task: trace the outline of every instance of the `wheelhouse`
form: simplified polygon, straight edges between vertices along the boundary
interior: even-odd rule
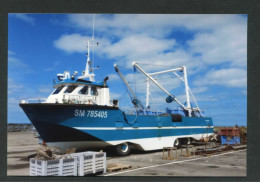
[[[66,79],[61,79],[64,78],[59,75],[57,83],[54,80],[54,90],[50,95],[45,102],[48,103],[55,103],[60,104],[58,103],[69,104],[89,104],[93,105],[114,106],[118,106],[118,104],[116,105],[112,103],[116,103],[114,101],[110,99],[109,89],[107,85],[106,84],[106,80],[109,78],[105,78],[103,82],[87,81],[88,80],[79,79],[75,79],[75,77],[71,77],[67,75]]]

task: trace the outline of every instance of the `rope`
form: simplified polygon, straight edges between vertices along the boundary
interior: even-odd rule
[[[137,112],[134,120],[130,122],[127,120],[125,112],[119,108],[118,108],[121,112],[121,113],[123,116],[124,120],[129,126],[133,126],[136,122],[137,118]]]

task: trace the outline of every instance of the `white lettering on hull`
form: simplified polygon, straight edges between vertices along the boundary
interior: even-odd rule
[[[108,114],[107,115],[107,111],[100,111],[88,110],[86,116],[87,117],[92,117],[97,118],[95,117],[103,118],[107,118]],[[85,115],[85,110],[81,110],[77,109],[74,111],[74,116],[79,117],[84,117]]]
[[[80,110],[76,109],[74,113],[74,116],[83,117],[85,116],[85,110]]]

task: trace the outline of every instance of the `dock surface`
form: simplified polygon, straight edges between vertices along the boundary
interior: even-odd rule
[[[161,150],[145,152],[135,151],[130,155],[121,157],[107,154],[107,165],[115,165],[122,166],[117,170],[112,170],[104,174],[99,174],[96,176],[169,176],[225,176],[246,176],[246,155],[247,151],[244,146],[241,150],[233,150],[222,152],[218,154],[206,156],[199,155],[188,157],[181,156],[180,149],[178,151],[178,160],[163,160],[163,151]],[[33,156],[40,147],[38,140],[33,133],[34,132],[8,132],[7,171],[7,176],[29,176],[29,161],[28,156]],[[122,167],[123,166],[132,166],[130,167]]]

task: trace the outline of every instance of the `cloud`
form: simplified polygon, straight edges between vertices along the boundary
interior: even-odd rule
[[[193,40],[188,41],[189,46],[192,53],[197,53],[201,54],[201,57],[204,62],[210,65],[215,64],[222,63],[226,62],[231,63],[232,66],[246,66],[247,54],[247,26],[243,25],[232,25],[232,24],[225,27],[217,29],[209,33],[200,33],[196,34]]]
[[[162,37],[162,31],[160,27],[161,23],[165,23],[167,21],[161,21],[164,17],[156,15],[149,15],[127,14],[116,14],[110,15],[112,14],[103,15],[95,15],[95,30],[98,34],[98,32],[105,32],[109,35],[113,35],[113,37],[123,37],[133,33],[133,32],[138,33],[145,31],[145,32],[150,34],[157,35],[157,37]],[[68,21],[67,25],[71,27],[89,30],[89,33],[92,34],[92,28],[93,20],[92,15],[80,14],[71,14],[66,17],[68,17]],[[164,29],[163,33],[170,31],[170,29]],[[139,21],[133,21],[134,19]],[[159,26],[154,26],[156,24]]]
[[[8,111],[11,111],[9,110],[14,111],[18,111],[19,112],[21,110],[19,106],[20,101],[16,98],[12,97],[8,97]]]
[[[30,16],[31,15],[21,13],[18,13],[14,14],[10,14],[13,16],[23,21],[32,25],[35,25],[35,19]]]
[[[86,45],[84,45],[84,41],[90,39],[90,37],[82,36],[79,34],[73,34],[69,35],[63,35],[58,39],[54,41],[54,46],[59,49],[63,50],[69,53],[78,52],[82,52],[86,51]]]
[[[103,38],[97,38],[95,42],[101,42],[100,47],[101,45],[102,49],[98,48],[100,50],[95,52],[98,54],[104,54],[110,58],[125,57],[129,59],[132,58],[138,58],[146,56],[151,57],[156,54],[161,53],[172,50],[176,43],[174,39],[169,40],[165,39],[158,39],[146,36],[147,35],[131,35],[133,36],[123,38],[116,42],[112,43],[111,40]],[[60,49],[69,53],[78,52],[82,53],[87,51],[87,45],[86,41],[91,39],[91,37],[85,36],[78,34],[67,34],[61,36],[56,40],[54,42],[54,46],[59,49]]]
[[[58,39],[54,41],[54,46],[59,49],[71,54],[72,53],[82,53],[87,52],[87,41],[92,39],[91,37],[82,35],[77,33],[73,34],[67,34],[61,35]],[[109,47],[106,45],[111,43],[108,40],[100,38],[96,38],[94,44],[92,40],[91,43],[91,45],[95,44],[95,46],[97,42],[102,42],[101,45],[97,46],[96,45],[95,49],[99,49],[100,46],[103,47]]]
[[[13,80],[14,79],[8,78],[8,96],[9,94],[20,93],[21,90],[24,89],[24,86],[21,84],[14,83],[16,82]]]
[[[209,102],[210,101],[217,101],[218,99],[218,98],[211,95],[200,95],[196,97],[195,95],[195,97],[197,104],[200,106],[199,102],[205,101]],[[183,95],[177,95],[176,98],[182,103],[188,102],[187,101],[187,99],[185,94],[181,94]],[[191,96],[190,94],[190,102],[191,102],[193,107],[196,107],[195,103],[192,97]]]
[[[190,88],[193,94],[203,93],[204,92],[208,90],[208,87],[204,87],[206,86],[202,87]]]
[[[16,53],[14,51],[8,50],[8,56],[14,56]]]
[[[110,93],[110,97],[113,99],[118,99],[123,96],[121,95],[123,94],[114,93]]]
[[[40,85],[39,87],[38,85],[38,90],[40,93],[44,93],[46,96],[46,94],[50,94],[53,90],[53,89],[51,85]]]
[[[132,60],[142,63],[165,64],[174,64],[180,66],[185,64],[190,69],[189,75],[209,66],[218,64],[227,63],[235,67],[245,67],[247,58],[247,17],[239,15],[193,15],[141,14],[117,14],[113,15],[109,14],[105,15],[97,14],[95,20],[95,26],[96,38],[103,39],[100,42],[102,46],[96,53],[103,56],[107,56],[112,59],[118,58],[129,67]],[[67,52],[82,52],[86,49],[78,43],[87,40],[85,36],[78,34],[64,35],[57,40],[55,46]],[[86,29],[92,36],[92,15],[76,14],[71,14],[67,16],[67,25],[75,28]],[[188,32],[193,35],[190,39],[185,42],[186,47],[181,46],[175,38],[174,39],[176,30],[184,32]],[[170,40],[169,36],[174,36]],[[135,19],[139,21],[130,21]]]
[[[33,71],[29,65],[27,64],[26,64],[16,57],[13,57],[17,54],[16,53],[12,51],[8,51],[8,69],[12,69],[19,70],[19,71],[23,70],[23,73],[32,73]]]
[[[242,93],[245,95],[247,95],[247,90],[242,90]]]
[[[110,74],[108,75],[109,79],[108,81],[113,82],[113,81],[117,81],[121,78],[116,74]]]
[[[197,97],[195,97],[195,98],[197,102],[208,101],[206,102],[211,101],[218,101],[219,98],[217,97],[215,97],[211,95],[202,95],[204,96],[201,95]]]
[[[220,85],[228,87],[236,87],[240,88],[248,86],[247,85],[247,74],[246,70],[237,68],[228,68],[226,69],[215,70],[213,69],[211,70],[202,77],[198,77],[194,83],[194,85]]]
[[[244,24],[246,18],[241,16],[233,15],[215,15],[211,14],[206,15],[178,14],[173,15],[171,14],[109,14],[105,15],[101,14],[97,14],[95,17],[95,31],[106,32],[109,34],[112,33],[116,36],[123,37],[121,36],[126,36],[130,33],[138,33],[145,32],[146,34],[158,37],[164,37],[171,33],[173,28],[177,28],[179,29],[184,28],[190,30],[203,30],[209,31],[215,29],[221,28],[231,24]],[[92,26],[93,16],[89,14],[71,14],[66,17],[68,18],[67,25],[73,27],[84,29],[92,30]],[[139,21],[132,21],[137,20]]]
[[[25,69],[29,68],[29,65],[28,65],[24,63],[20,60],[14,57],[8,57],[8,61],[10,66],[13,67]]]
[[[108,56],[112,58],[119,57],[127,57],[127,59],[137,59],[145,57],[145,56],[152,57],[151,55],[155,55],[159,53],[163,53],[165,51],[169,51],[173,49],[173,47],[176,43],[174,39],[166,40],[168,39],[158,39],[139,34],[140,35],[135,34],[137,35],[132,35],[119,40],[119,41],[113,44],[108,47],[106,47],[104,53]]]
[[[152,72],[160,69],[153,65],[164,65],[166,69],[172,66],[179,66],[186,65],[189,76],[195,74],[195,85],[204,87],[193,91],[195,94],[207,91],[207,85],[217,85],[241,88],[246,87],[247,81],[246,69],[247,63],[247,17],[239,15],[170,15],[147,14],[143,15],[138,14],[118,15],[103,15],[97,14],[95,21],[95,31],[97,40],[101,43],[98,49],[95,53],[113,60],[120,60],[117,64],[128,68],[132,68],[131,62],[137,61],[146,72]],[[69,53],[78,52],[84,52],[85,48],[83,45],[83,41],[91,38],[80,34],[68,34],[61,37],[54,42],[56,47]],[[68,25],[77,29],[83,29],[88,31],[90,36],[92,33],[92,15],[72,14],[67,16]],[[175,36],[176,30],[183,32],[187,32],[192,35],[184,44],[180,44]],[[202,76],[196,76],[197,72],[206,73]],[[130,21],[134,19],[138,19],[138,21]],[[219,66],[219,70],[216,69],[215,66]]]
[[[127,60],[126,63],[127,63],[127,67],[132,67],[132,64],[131,64],[133,60],[137,62],[145,71],[150,73],[153,72],[165,70],[174,68],[186,65],[189,75],[194,73],[201,69],[204,66],[201,66],[202,63],[197,59],[193,59],[192,56],[182,49],[179,49],[174,51],[162,53],[148,55],[138,59]]]
[[[42,69],[47,72],[48,72],[52,71],[56,69],[60,63],[60,61],[55,61],[53,65],[53,66],[46,68]]]

